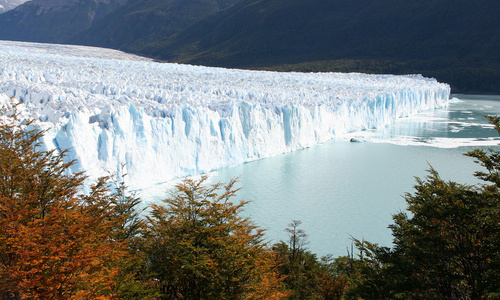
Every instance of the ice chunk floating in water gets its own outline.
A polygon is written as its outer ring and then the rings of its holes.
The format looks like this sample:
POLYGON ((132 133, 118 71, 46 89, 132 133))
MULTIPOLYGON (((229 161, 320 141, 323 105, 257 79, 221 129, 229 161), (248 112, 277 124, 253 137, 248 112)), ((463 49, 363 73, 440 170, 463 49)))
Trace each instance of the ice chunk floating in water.
POLYGON ((37 119, 41 127, 49 129, 44 141, 47 148, 69 149, 69 159, 77 159, 73 172, 85 170, 90 177, 98 177, 106 172, 129 173, 128 184, 133 188, 145 187, 179 177, 197 174, 311 146, 328 140, 339 134, 387 125, 398 118, 409 116, 418 112, 447 105, 450 89, 448 85, 420 76, 406 76, 324 73, 286 73, 238 70, 158 63, 113 50, 84 47, 12 42, 0 42, 0 98, 6 104, 10 96, 22 101, 23 116, 37 119))

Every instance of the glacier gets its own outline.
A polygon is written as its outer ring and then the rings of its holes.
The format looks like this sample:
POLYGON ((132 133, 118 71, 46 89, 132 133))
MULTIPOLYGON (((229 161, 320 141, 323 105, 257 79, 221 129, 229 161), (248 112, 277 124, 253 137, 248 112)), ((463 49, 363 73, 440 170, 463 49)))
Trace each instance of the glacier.
POLYGON ((422 111, 446 106, 450 95, 450 86, 419 75, 371 75, 356 73, 291 73, 240 70, 164 63, 114 50, 91 47, 0 41, 0 103, 9 106, 11 97, 22 102, 20 108, 23 117, 36 119, 37 126, 47 131, 42 143, 46 149, 68 150, 67 160, 76 160, 71 172, 85 171, 90 179, 109 174, 127 174, 127 184, 132 189, 140 189, 181 177, 200 174, 319 144, 347 133, 385 126, 400 118, 407 117, 422 111))

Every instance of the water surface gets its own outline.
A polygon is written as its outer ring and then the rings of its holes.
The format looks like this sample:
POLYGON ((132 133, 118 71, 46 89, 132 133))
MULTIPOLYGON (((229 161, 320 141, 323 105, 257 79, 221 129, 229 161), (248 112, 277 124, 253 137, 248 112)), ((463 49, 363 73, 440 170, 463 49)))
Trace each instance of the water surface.
POLYGON ((249 217, 259 226, 266 229, 267 238, 272 242, 288 239, 285 229, 292 220, 301 220, 303 228, 308 235, 309 249, 319 256, 330 254, 337 256, 346 254, 346 248, 351 246, 351 236, 391 247, 392 237, 388 225, 392 223, 392 215, 406 208, 403 196, 406 192, 413 192, 415 176, 425 177, 430 166, 437 170, 444 179, 467 183, 478 182, 471 174, 479 168, 471 158, 463 156, 465 152, 479 146, 496 146, 500 141, 496 132, 482 115, 500 113, 500 96, 472 96, 456 95, 462 102, 450 103, 449 107, 419 114, 411 118, 401 120, 385 128, 353 133, 314 147, 257 161, 211 173, 209 180, 226 182, 235 177, 239 177, 240 198, 251 202, 245 208, 244 215, 249 217), (361 142, 349 142, 353 138, 361 142))

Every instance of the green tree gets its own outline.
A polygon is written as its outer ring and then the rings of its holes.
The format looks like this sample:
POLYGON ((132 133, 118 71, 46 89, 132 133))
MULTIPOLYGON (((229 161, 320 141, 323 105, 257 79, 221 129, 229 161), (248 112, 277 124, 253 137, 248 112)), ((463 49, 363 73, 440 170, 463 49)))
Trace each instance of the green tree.
MULTIPOLYGON (((350 292, 350 296, 360 296, 367 299, 383 298, 426 299, 500 299, 500 228, 500 153, 491 149, 487 152, 479 148, 466 154, 475 158, 487 170, 476 172, 476 176, 486 183, 473 186, 444 181, 432 167, 424 181, 418 178, 414 194, 406 194, 409 213, 403 212, 394 215, 394 224, 390 226, 393 233, 395 246, 391 249, 374 245, 369 249, 358 242, 360 249, 370 252, 370 257, 363 262, 364 269, 362 279, 350 292)), ((490 121, 500 133, 499 117, 489 117, 490 121)))
POLYGON ((168 198, 163 201, 166 206, 152 205, 152 211, 147 217, 148 222, 144 234, 143 247, 150 269, 162 293, 163 299, 278 299, 285 295, 280 290, 280 281, 275 270, 275 260, 273 254, 269 252, 263 239, 263 230, 259 229, 248 220, 239 215, 246 202, 235 204, 230 201, 235 195, 234 180, 227 185, 217 184, 205 187, 206 176, 198 180, 187 179, 177 186, 168 198))

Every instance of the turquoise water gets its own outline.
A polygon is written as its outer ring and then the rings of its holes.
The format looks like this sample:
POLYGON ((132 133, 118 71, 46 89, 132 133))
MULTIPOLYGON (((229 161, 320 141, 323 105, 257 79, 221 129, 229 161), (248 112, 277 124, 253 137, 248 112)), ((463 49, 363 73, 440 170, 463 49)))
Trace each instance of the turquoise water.
POLYGON ((351 246, 351 237, 390 246, 392 241, 391 231, 386 227, 392 223, 392 215, 406 208, 403 196, 406 192, 412 192, 415 181, 414 176, 424 177, 430 165, 436 169, 444 179, 467 183, 477 182, 471 173, 479 168, 471 158, 463 156, 465 152, 479 146, 494 146, 500 143, 498 138, 488 138, 499 136, 481 115, 500 113, 500 96, 471 96, 457 95, 461 102, 451 104, 446 108, 423 113, 408 119, 401 120, 386 128, 354 133, 318 146, 249 163, 237 167, 220 170, 211 174, 209 180, 226 182, 235 177, 239 177, 240 198, 251 202, 245 208, 244 215, 249 217, 259 226, 266 229, 266 236, 272 243, 287 239, 285 229, 292 220, 300 220, 309 240, 308 249, 320 256, 331 254, 337 256, 346 254, 346 248, 351 246), (354 137, 361 142, 349 142, 354 137))

